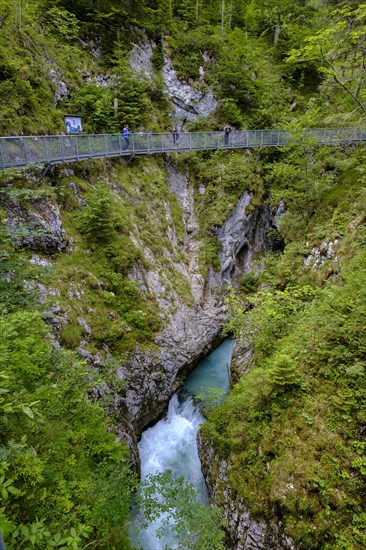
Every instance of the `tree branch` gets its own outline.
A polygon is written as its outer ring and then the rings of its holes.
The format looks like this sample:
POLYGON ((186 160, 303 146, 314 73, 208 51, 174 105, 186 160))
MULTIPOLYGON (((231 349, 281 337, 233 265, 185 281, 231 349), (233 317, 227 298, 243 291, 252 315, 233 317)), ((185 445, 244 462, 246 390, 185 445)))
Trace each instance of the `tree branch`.
POLYGON ((320 45, 320 48, 321 56, 323 60, 330 68, 331 69, 333 78, 337 84, 339 84, 346 92, 359 106, 363 112, 365 115, 366 113, 366 109, 355 94, 339 79, 335 69, 333 65, 330 61, 326 59, 325 55, 324 55, 322 47, 320 45))

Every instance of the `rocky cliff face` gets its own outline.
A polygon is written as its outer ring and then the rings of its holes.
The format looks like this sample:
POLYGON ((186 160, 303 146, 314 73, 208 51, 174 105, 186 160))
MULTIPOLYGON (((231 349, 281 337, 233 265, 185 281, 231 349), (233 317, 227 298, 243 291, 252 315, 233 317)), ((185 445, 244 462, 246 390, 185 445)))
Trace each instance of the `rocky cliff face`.
MULTIPOLYGON (((187 121, 192 121, 201 116, 207 116, 215 110, 217 106, 217 101, 208 86, 204 83, 205 67, 214 61, 205 52, 202 56, 202 64, 200 67, 200 89, 179 78, 173 65, 169 57, 165 53, 163 61, 162 76, 166 93, 170 98, 172 105, 172 118, 182 124, 187 121)), ((148 78, 152 79, 154 72, 152 58, 156 44, 146 38, 139 43, 133 44, 129 59, 129 62, 132 69, 148 78)))
MULTIPOLYGON (((176 295, 170 298, 176 302, 178 309, 174 314, 170 314, 160 289, 165 285, 157 271, 141 272, 141 268, 134 267, 133 275, 149 293, 154 293, 161 308, 169 316, 169 321, 157 339, 158 350, 154 357, 137 351, 131 364, 120 369, 120 377, 128 380, 124 405, 125 412, 138 432, 149 423, 157 418, 164 409, 169 398, 182 384, 187 375, 205 355, 221 341, 221 325, 225 318, 226 310, 223 299, 223 292, 228 284, 232 284, 239 275, 250 269, 252 257, 260 250, 268 249, 271 243, 266 235, 273 222, 270 208, 263 206, 247 212, 252 197, 245 191, 234 211, 220 228, 216 229, 217 236, 222 244, 222 251, 220 255, 221 269, 217 271, 210 269, 206 282, 200 273, 198 259, 200 243, 197 237, 199 227, 194 208, 193 190, 188 177, 169 166, 167 170, 169 188, 176 196, 182 207, 185 231, 184 251, 189 264, 180 263, 179 269, 188 281, 195 302, 194 306, 189 307, 176 295)), ((176 238, 171 234, 172 244, 176 245, 176 238)))
MULTIPOLYGON (((136 247, 140 247, 148 262, 148 267, 138 263, 130 269, 129 278, 139 281, 140 293, 154 297, 164 318, 164 326, 156 340, 152 351, 137 349, 131 361, 119 366, 118 375, 126 384, 125 389, 114 394, 107 386, 99 388, 96 393, 113 395, 112 406, 125 420, 124 429, 121 423, 120 432, 129 442, 136 457, 136 436, 162 413, 170 397, 182 384, 187 375, 201 359, 221 341, 221 325, 226 316, 223 294, 227 285, 232 283, 240 273, 250 269, 252 257, 258 250, 267 248, 270 244, 266 235, 272 222, 270 210, 264 206, 254 209, 248 208, 252 197, 245 191, 235 209, 222 226, 215 229, 217 237, 223 245, 220 256, 221 268, 215 271, 211 269, 205 281, 200 271, 199 254, 202 244, 198 237, 199 227, 195 212, 193 188, 187 174, 180 173, 171 165, 166 168, 168 186, 181 205, 185 233, 183 246, 178 244, 177 236, 169 223, 167 233, 173 250, 180 246, 181 260, 176 260, 169 251, 164 252, 165 257, 157 257, 139 240, 138 233, 130 236, 136 247), (179 294, 169 279, 169 271, 161 269, 161 265, 168 262, 185 282, 191 294, 191 299, 187 302, 179 294)), ((72 249, 72 240, 67 236, 62 224, 62 217, 55 199, 45 196, 23 202, 14 199, 5 201, 8 228, 31 226, 39 231, 22 237, 18 244, 48 255, 56 253, 69 253, 72 249)), ((55 333, 55 346, 63 326, 68 320, 68 310, 55 303, 47 312, 49 324, 55 333)), ((81 356, 88 361, 90 367, 98 369, 104 366, 101 353, 91 353, 85 347, 85 342, 81 340, 78 350, 81 356)), ((59 296, 58 288, 47 288, 39 284, 40 302, 44 303, 48 295, 59 296)), ((68 293, 70 300, 83 301, 83 288, 69 287, 68 293)), ((77 317, 85 339, 90 338, 92 330, 81 316, 77 317)), ((170 217, 169 204, 163 203, 168 221, 170 217)), ((104 346, 102 352, 109 357, 108 347, 104 346)))
POLYGON ((216 454, 209 440, 204 437, 200 431, 198 435, 198 447, 204 476, 207 484, 211 504, 222 507, 227 524, 228 544, 236 550, 295 550, 292 540, 283 534, 280 522, 271 522, 257 521, 251 517, 243 499, 238 497, 230 486, 227 461, 219 458, 216 454))
POLYGON ((124 413, 129 417, 136 431, 140 433, 147 424, 155 420, 164 410, 170 397, 183 383, 187 375, 205 355, 209 353, 221 339, 220 316, 214 317, 202 311, 195 311, 189 308, 184 308, 172 318, 172 322, 155 341, 159 347, 155 356, 136 351, 130 365, 120 368, 120 377, 128 380, 126 396, 123 400, 124 413))
POLYGON ((46 196, 40 198, 31 200, 26 203, 16 199, 6 199, 4 203, 7 213, 7 225, 10 231, 18 234, 14 237, 17 245, 48 254, 52 254, 67 251, 72 246, 63 229, 59 208, 55 201, 46 196))
POLYGON ((219 255, 221 267, 218 272, 210 268, 208 279, 205 286, 205 293, 206 299, 213 299, 217 293, 218 289, 233 285, 242 274, 250 271, 253 259, 259 251, 268 250, 273 246, 268 234, 269 229, 274 228, 274 222, 270 206, 263 204, 253 210, 249 209, 252 196, 246 190, 241 197, 235 209, 221 227, 214 228, 214 233, 222 244, 222 249, 219 255))
MULTIPOLYGON (((185 121, 190 121, 194 120, 199 116, 206 116, 215 110, 217 103, 212 93, 209 89, 202 91, 195 89, 187 83, 179 79, 173 66, 169 58, 164 55, 163 77, 166 88, 166 93, 169 95, 174 106, 174 112, 173 117, 178 120, 185 121)), ((201 67, 201 79, 203 79, 203 67, 201 67)))

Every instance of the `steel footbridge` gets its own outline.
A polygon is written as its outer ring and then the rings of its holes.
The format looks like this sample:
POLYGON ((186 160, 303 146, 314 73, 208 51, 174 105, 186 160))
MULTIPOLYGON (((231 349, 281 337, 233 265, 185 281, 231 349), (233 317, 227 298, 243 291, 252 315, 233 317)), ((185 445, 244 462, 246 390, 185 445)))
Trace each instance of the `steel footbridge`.
POLYGON ((157 154, 226 149, 242 149, 264 147, 284 147, 290 144, 327 145, 338 145, 346 143, 358 143, 366 141, 366 129, 356 128, 324 128, 304 130, 300 132, 292 132, 288 130, 248 130, 232 131, 228 136, 222 132, 180 132, 178 140, 171 133, 131 133, 127 144, 122 134, 86 134, 62 135, 18 136, 0 137, 0 169, 18 168, 30 165, 50 165, 110 157, 157 154))

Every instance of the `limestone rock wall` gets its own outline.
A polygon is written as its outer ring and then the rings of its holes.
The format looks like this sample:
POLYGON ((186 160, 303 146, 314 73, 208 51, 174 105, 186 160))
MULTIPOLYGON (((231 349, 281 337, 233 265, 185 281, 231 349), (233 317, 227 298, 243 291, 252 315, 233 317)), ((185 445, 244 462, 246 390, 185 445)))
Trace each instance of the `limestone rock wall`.
POLYGON ((179 79, 173 66, 169 58, 164 55, 163 77, 166 88, 166 92, 170 97, 174 107, 173 118, 183 121, 190 121, 194 120, 199 116, 207 116, 216 109, 217 102, 209 88, 203 91, 194 88, 189 84, 179 79))
POLYGON ((22 246, 48 254, 52 254, 66 251, 71 248, 71 243, 66 234, 63 228, 59 209, 56 201, 48 197, 41 197, 36 199, 33 199, 26 204, 20 200, 12 199, 6 199, 4 202, 7 214, 7 227, 16 234, 14 238, 18 245, 22 246))
MULTIPOLYGON (((214 62, 206 52, 202 56, 202 65, 200 68, 199 87, 195 86, 179 78, 173 65, 166 52, 163 57, 163 61, 162 76, 166 95, 168 96, 172 104, 172 110, 171 117, 181 126, 187 121, 192 121, 201 116, 207 116, 215 110, 217 106, 217 101, 214 96, 212 90, 204 83, 205 65, 214 62)), ((132 69, 146 78, 152 79, 154 75, 154 70, 152 59, 156 44, 145 36, 140 42, 132 44, 132 48, 129 58, 129 64, 132 69)))
POLYGON ((228 473, 228 462, 216 455, 213 446, 199 431, 198 438, 198 446, 202 469, 208 489, 210 501, 214 505, 222 507, 227 524, 228 546, 236 550, 296 550, 293 541, 282 532, 280 523, 260 521, 253 519, 245 505, 245 501, 234 492, 230 485, 228 473))
MULTIPOLYGON (((154 294, 161 308, 168 318, 168 322, 157 339, 158 350, 153 356, 140 352, 135 353, 131 364, 121 367, 119 371, 121 378, 128 380, 125 396, 123 400, 124 414, 128 416, 138 433, 163 412, 170 397, 182 384, 185 378, 198 362, 222 340, 221 327, 226 315, 226 308, 223 297, 227 284, 233 284, 238 276, 251 268, 252 259, 259 250, 269 248, 271 244, 267 236, 268 230, 273 224, 271 209, 266 206, 250 209, 251 194, 244 192, 235 209, 221 227, 216 229, 217 236, 222 243, 222 251, 220 255, 221 269, 217 271, 210 270, 206 282, 199 271, 198 259, 200 244, 198 237, 199 228, 194 207, 193 188, 187 175, 181 173, 172 166, 167 166, 167 181, 170 189, 181 203, 185 230, 184 252, 189 264, 184 263, 174 266, 184 275, 188 282, 195 301, 192 307, 186 305, 173 290, 169 302, 175 301, 177 308, 173 315, 164 295, 165 282, 157 267, 145 272, 141 266, 133 268, 132 275, 149 294, 154 294)), ((151 254, 148 259, 153 263, 154 259, 151 254)), ((173 246, 176 240, 171 236, 173 246)))
MULTIPOLYGON (((244 271, 250 269, 252 258, 257 251, 270 245, 266 235, 272 221, 270 210, 264 206, 254 209, 248 208, 252 197, 245 191, 237 206, 222 226, 215 229, 218 238, 222 243, 222 251, 220 256, 221 268, 215 272, 211 270, 205 280, 200 272, 199 255, 202 244, 199 239, 199 226, 195 211, 193 187, 188 176, 169 164, 166 168, 168 186, 181 204, 184 228, 184 241, 181 245, 174 231, 174 224, 170 224, 167 233, 173 249, 181 248, 179 260, 168 251, 164 251, 164 258, 156 257, 138 237, 138 232, 130 237, 148 260, 148 267, 137 263, 130 271, 129 276, 140 283, 141 293, 155 298, 164 319, 165 326, 156 339, 154 348, 148 352, 137 349, 131 361, 119 365, 118 375, 126 384, 124 389, 113 395, 113 409, 125 420, 126 428, 119 431, 127 434, 136 459, 136 438, 147 425, 157 419, 164 410, 170 397, 183 383, 185 378, 198 362, 222 340, 221 328, 226 315, 226 309, 223 298, 227 285, 232 283, 244 271), (188 302, 181 297, 169 279, 169 272, 160 268, 163 261, 169 264, 186 282, 192 296, 188 302)), ((47 196, 41 196, 25 202, 9 198, 5 200, 8 227, 12 229, 31 226, 40 230, 17 238, 21 239, 18 244, 48 255, 71 251, 72 243, 62 225, 61 213, 55 199, 47 196)), ((100 369, 103 365, 103 355, 109 355, 108 346, 93 354, 87 349, 86 342, 92 335, 92 330, 80 314, 78 318, 85 342, 80 340, 78 351, 92 369, 100 369)), ((56 346, 62 327, 67 321, 67 311, 56 303, 46 313, 48 322, 54 334, 54 342, 56 346)), ((42 284, 40 288, 40 303, 45 303, 47 295, 57 296, 57 288, 45 288, 42 284)), ((70 286, 69 293, 70 300, 82 300, 83 288, 70 286)), ((97 390, 102 394, 108 394, 110 399, 113 390, 104 387, 97 390)), ((168 220, 170 215, 168 202, 162 204, 168 220)))

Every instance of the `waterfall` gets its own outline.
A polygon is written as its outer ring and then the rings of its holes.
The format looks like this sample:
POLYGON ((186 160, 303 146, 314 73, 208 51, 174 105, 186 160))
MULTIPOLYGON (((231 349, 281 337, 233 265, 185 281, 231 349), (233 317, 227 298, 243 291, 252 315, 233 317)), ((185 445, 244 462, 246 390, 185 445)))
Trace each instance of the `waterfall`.
MULTIPOLYGON (((168 410, 166 416, 152 427, 143 432, 139 445, 139 450, 141 462, 141 476, 143 481, 150 474, 171 470, 175 477, 182 476, 195 487, 200 503, 208 503, 207 491, 201 470, 196 441, 197 432, 204 419, 197 405, 197 396, 204 400, 201 396, 206 394, 210 387, 227 391, 229 384, 228 364, 230 364, 232 349, 234 344, 233 340, 226 340, 200 363, 187 379, 183 388, 173 396, 169 403, 168 410)), ((157 538, 155 534, 157 529, 161 526, 162 521, 158 520, 138 535, 138 545, 144 550, 161 550, 165 548, 174 549, 176 545, 172 534, 169 529, 165 529, 163 538, 157 538)))

